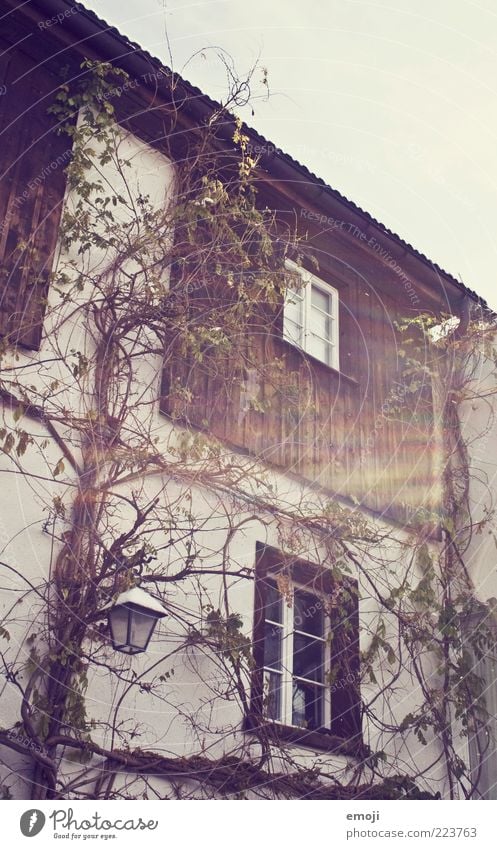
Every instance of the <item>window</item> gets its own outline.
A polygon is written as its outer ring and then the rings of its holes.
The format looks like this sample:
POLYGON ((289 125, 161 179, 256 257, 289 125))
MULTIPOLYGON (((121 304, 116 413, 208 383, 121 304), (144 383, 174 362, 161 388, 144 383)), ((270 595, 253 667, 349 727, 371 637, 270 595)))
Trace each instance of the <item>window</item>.
POLYGON ((473 799, 497 800, 497 624, 489 606, 475 602, 471 613, 461 620, 461 634, 470 665, 467 675, 467 683, 473 692, 480 692, 485 706, 484 713, 476 711, 476 724, 469 727, 468 734, 469 762, 472 780, 474 784, 473 799))
POLYGON ((8 336, 11 342, 35 350, 40 344, 47 293, 57 241, 60 217, 65 188, 65 169, 70 159, 70 139, 65 135, 56 135, 56 118, 46 112, 61 80, 21 53, 5 52, 0 58, 0 90, 5 89, 1 98, 0 128, 0 336, 8 336))
POLYGON ((260 546, 257 559, 254 634, 254 651, 257 667, 254 680, 254 708, 263 721, 275 723, 287 728, 304 729, 309 732, 333 733, 341 737, 353 737, 360 733, 360 725, 357 585, 349 579, 338 588, 332 586, 328 572, 301 561, 283 564, 284 558, 271 548, 260 546))
POLYGON ((289 271, 298 275, 302 281, 302 286, 287 290, 284 304, 283 335, 284 339, 329 366, 339 370, 339 347, 338 324, 339 299, 337 290, 311 273, 288 260, 285 265, 289 271))
POLYGON ((326 625, 322 599, 304 591, 299 587, 294 587, 292 607, 285 603, 274 578, 270 577, 266 579, 265 593, 264 684, 267 717, 289 725, 314 729, 329 725, 330 720, 329 689, 324 683, 330 673, 328 661, 326 625))

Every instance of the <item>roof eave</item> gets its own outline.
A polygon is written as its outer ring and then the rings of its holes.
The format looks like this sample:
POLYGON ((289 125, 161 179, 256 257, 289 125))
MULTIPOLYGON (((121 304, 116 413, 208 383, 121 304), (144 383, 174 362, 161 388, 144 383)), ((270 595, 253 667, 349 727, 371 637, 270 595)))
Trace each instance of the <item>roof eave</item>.
MULTIPOLYGON (((393 256, 400 251, 412 258, 423 269, 427 282, 438 291, 439 287, 449 286, 454 293, 456 301, 469 297, 485 311, 489 310, 488 305, 480 296, 365 211, 327 184, 301 164, 272 144, 253 129, 245 125, 244 129, 252 144, 263 149, 258 167, 278 180, 298 186, 299 192, 324 209, 346 210, 352 220, 356 220, 359 226, 373 229, 394 251, 393 256)), ((63 21, 64 28, 79 39, 75 45, 83 54, 85 46, 104 60, 116 63, 127 72, 144 81, 144 87, 148 87, 156 94, 163 95, 166 101, 171 72, 161 61, 124 36, 114 27, 110 27, 94 13, 73 0, 33 0, 29 5, 15 0, 6 0, 12 7, 29 14, 38 12, 48 19, 73 8, 78 8, 78 14, 68 14, 63 21), (152 69, 160 75, 147 85, 147 76, 152 69), (163 84, 160 78, 163 73, 164 79, 163 84)), ((205 122, 220 105, 187 81, 175 74, 178 99, 196 122, 205 122)), ((227 144, 232 144, 233 126, 231 117, 227 113, 227 120, 220 132, 227 144)))

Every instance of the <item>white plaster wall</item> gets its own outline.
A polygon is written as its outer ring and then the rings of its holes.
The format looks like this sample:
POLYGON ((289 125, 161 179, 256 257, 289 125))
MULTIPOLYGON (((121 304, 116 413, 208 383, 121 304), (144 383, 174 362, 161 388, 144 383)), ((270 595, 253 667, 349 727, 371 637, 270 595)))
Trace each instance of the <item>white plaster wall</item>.
POLYGON ((473 379, 467 390, 471 397, 462 405, 461 412, 462 434, 468 447, 470 474, 470 506, 472 521, 475 526, 469 546, 464 556, 465 563, 473 583, 476 597, 484 603, 490 598, 497 598, 497 519, 495 512, 497 505, 497 381, 495 364, 488 351, 482 345, 471 364, 473 379))
MULTIPOLYGON (((75 476, 68 462, 64 459, 64 471, 54 478, 53 472, 62 456, 61 450, 42 423, 25 416, 15 421, 11 408, 5 407, 1 410, 2 424, 9 430, 16 426, 25 429, 35 441, 23 457, 18 457, 15 449, 8 455, 0 452, 0 558, 2 579, 0 585, 0 616, 7 621, 10 640, 0 639, 0 647, 9 663, 26 663, 32 647, 44 651, 35 634, 43 627, 44 602, 38 593, 52 573, 59 546, 44 529, 54 498, 59 499, 69 508, 75 494, 75 476), (26 641, 29 636, 33 641, 29 646, 26 641)), ((77 361, 76 351, 92 357, 92 342, 81 323, 73 320, 74 304, 63 305, 64 287, 55 285, 50 288, 40 350, 33 353, 20 349, 9 351, 2 361, 3 379, 20 376, 35 400, 49 389, 51 409, 85 413, 92 405, 85 379, 74 379, 66 366, 59 361, 61 353, 74 352, 74 365, 77 361)), ((124 182, 110 162, 106 169, 106 175, 115 192, 147 195, 157 208, 165 204, 172 191, 174 169, 165 157, 131 134, 122 134, 119 154, 131 163, 124 182)), ((19 692, 13 682, 2 679, 0 683, 1 725, 7 728, 19 719, 19 692)), ((74 262, 73 274, 81 260, 74 245, 70 252, 58 251, 57 268, 67 271, 74 262)), ((57 429, 70 445, 76 460, 80 460, 78 431, 60 424, 57 429)), ((93 250, 85 269, 97 272, 103 262, 103 257, 93 250)), ((23 773, 23 758, 12 753, 9 757, 14 772, 23 773)), ((79 304, 91 301, 92 291, 88 287, 80 293, 79 304)), ((27 794, 28 789, 19 786, 15 795, 27 794)), ((159 364, 155 362, 155 380, 159 381, 159 364)), ((65 202, 71 207, 72 197, 67 197, 65 202)))

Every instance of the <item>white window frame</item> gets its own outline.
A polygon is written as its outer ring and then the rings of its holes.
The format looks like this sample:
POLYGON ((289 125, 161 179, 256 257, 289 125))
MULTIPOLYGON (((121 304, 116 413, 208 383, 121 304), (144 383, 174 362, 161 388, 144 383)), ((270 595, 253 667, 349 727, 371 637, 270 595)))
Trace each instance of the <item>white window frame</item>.
MULTIPOLYGON (((294 603, 290 606, 286 603, 285 598, 281 595, 282 617, 282 623, 277 623, 264 617, 264 623, 282 630, 281 643, 281 673, 271 667, 264 665, 262 669, 263 679, 264 701, 266 706, 268 701, 268 685, 267 678, 269 673, 278 675, 281 681, 280 702, 280 718, 266 715, 270 721, 284 726, 304 729, 304 725, 296 725, 293 721, 293 679, 296 678, 322 690, 323 694, 321 723, 320 728, 329 729, 331 725, 331 688, 329 683, 331 667, 331 628, 330 615, 326 611, 324 596, 314 591, 310 592, 306 586, 298 583, 293 583, 292 594, 295 589, 321 602, 323 617, 323 633, 321 638, 307 632, 300 628, 294 628, 294 603), (293 674, 294 650, 294 633, 301 634, 314 640, 319 640, 323 645, 323 656, 322 683, 293 674)), ((277 587, 277 576, 269 572, 263 580, 273 582, 277 587)))
POLYGON ((288 271, 299 275, 304 285, 298 290, 288 289, 285 295, 285 301, 283 315, 283 338, 288 342, 328 366, 338 371, 340 362, 339 351, 339 293, 335 288, 315 275, 290 260, 286 260, 285 265, 288 271), (331 313, 322 313, 328 316, 331 329, 328 339, 314 332, 312 326, 312 313, 313 309, 311 300, 313 287, 331 298, 331 313), (300 331, 297 339, 295 334, 290 331, 289 322, 294 320, 288 317, 288 304, 295 304, 296 300, 301 302, 300 318, 300 331), (325 342, 327 346, 328 355, 327 359, 317 356, 311 349, 311 341, 313 335, 325 342))

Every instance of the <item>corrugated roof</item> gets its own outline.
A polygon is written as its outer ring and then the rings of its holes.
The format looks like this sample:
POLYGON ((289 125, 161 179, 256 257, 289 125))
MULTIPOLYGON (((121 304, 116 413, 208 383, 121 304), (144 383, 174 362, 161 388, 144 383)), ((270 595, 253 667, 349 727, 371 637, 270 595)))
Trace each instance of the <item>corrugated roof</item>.
MULTIPOLYGON (((485 300, 455 277, 416 248, 337 190, 332 187, 308 168, 290 155, 274 145, 267 139, 248 125, 244 125, 244 131, 255 141, 266 148, 274 149, 275 157, 286 163, 311 183, 318 185, 328 194, 361 216, 370 224, 376 227, 389 237, 393 239, 403 248, 427 265, 439 275, 450 281, 476 301, 485 309, 489 309, 485 300)), ((127 52, 138 52, 159 70, 171 75, 171 70, 158 58, 123 34, 81 3, 70 0, 58 0, 61 7, 75 8, 95 24, 99 29, 111 34, 119 41, 127 52)), ((220 109, 220 104, 201 91, 198 87, 176 74, 193 99, 201 100, 209 109, 220 109)), ((67 22, 70 26, 70 16, 67 22)))

